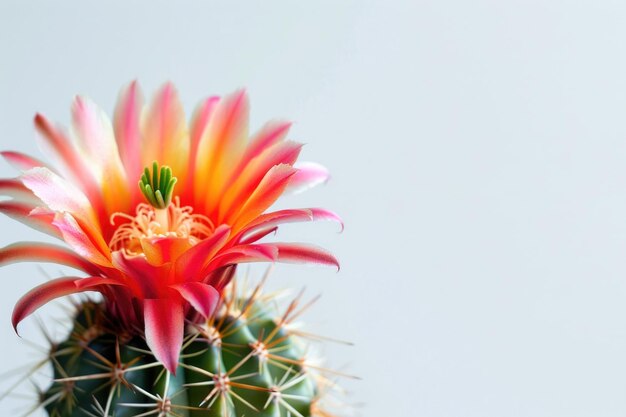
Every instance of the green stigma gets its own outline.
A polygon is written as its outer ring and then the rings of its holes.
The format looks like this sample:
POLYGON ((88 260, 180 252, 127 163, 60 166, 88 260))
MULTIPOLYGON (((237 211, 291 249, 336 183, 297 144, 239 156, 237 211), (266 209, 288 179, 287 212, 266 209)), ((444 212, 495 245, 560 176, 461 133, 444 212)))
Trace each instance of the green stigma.
POLYGON ((168 207, 172 198, 174 187, 177 181, 177 178, 172 176, 172 172, 171 168, 167 166, 160 167, 156 161, 152 163, 152 175, 148 167, 145 168, 140 180, 139 185, 140 190, 152 206, 158 209, 164 209, 168 207))

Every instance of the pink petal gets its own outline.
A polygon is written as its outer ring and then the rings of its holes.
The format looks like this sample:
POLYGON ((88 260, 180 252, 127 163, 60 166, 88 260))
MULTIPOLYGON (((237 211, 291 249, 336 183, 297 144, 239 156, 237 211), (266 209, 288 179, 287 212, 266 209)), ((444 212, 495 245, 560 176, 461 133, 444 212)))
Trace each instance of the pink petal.
POLYGON ((233 241, 246 245, 247 244, 252 244, 273 233, 276 233, 279 227, 275 226, 274 227, 260 228, 256 228, 252 233, 246 234, 244 238, 240 240, 238 239, 233 239, 233 241))
POLYGON ((61 130, 54 127, 46 118, 38 113, 35 118, 35 125, 41 136, 40 146, 44 154, 51 155, 57 159, 59 171, 77 183, 85 194, 96 208, 104 207, 100 190, 99 185, 96 181, 89 166, 83 159, 78 150, 74 148, 72 142, 61 130))
MULTIPOLYGON (((112 126, 108 116, 93 102, 89 99, 77 96, 74 101, 72 108, 73 131, 77 139, 76 143, 102 191, 103 201, 108 213, 124 211, 129 210, 129 199, 130 193, 129 184, 119 153, 112 126)), ((140 174, 136 172, 137 180, 140 174)))
POLYGON ((177 284, 169 287, 179 292, 181 296, 191 304, 203 317, 208 318, 212 315, 220 299, 220 295, 214 287, 200 282, 185 282, 187 283, 177 284))
POLYGON ((62 247, 52 244, 36 242, 21 242, 12 244, 0 249, 0 266, 6 265, 19 262, 50 262, 63 265, 80 270, 90 274, 99 274, 100 270, 94 265, 79 256, 74 252, 62 247))
MULTIPOLYGON (((114 123, 114 128, 118 149, 130 183, 141 174, 143 168, 141 157, 141 141, 140 118, 143 105, 143 98, 137 82, 134 81, 120 93, 115 110, 114 123)), ((137 187, 132 187, 131 194, 138 194, 137 187)))
POLYGON ((115 279, 103 277, 99 277, 94 277, 81 278, 75 281, 75 285, 79 290, 84 291, 102 286, 126 286, 126 283, 115 279))
POLYGON ((241 245, 233 247, 221 253, 217 256, 203 269, 202 274, 206 274, 228 265, 231 265, 244 263, 267 262, 274 262, 278 256, 278 252, 277 248, 267 245, 253 244, 251 245, 241 245))
POLYGON ((17 325, 26 317, 31 314, 40 307, 52 300, 60 297, 80 292, 75 285, 75 281, 80 278, 74 277, 65 277, 53 280, 38 286, 34 288, 25 295, 17 302, 12 315, 12 324, 17 333, 17 325))
POLYGON ((28 188, 52 210, 58 212, 69 212, 85 221, 94 225, 98 225, 98 222, 90 202, 85 195, 72 184, 46 168, 34 168, 27 171, 20 177, 25 186, 28 188))
POLYGON ((98 291, 102 293, 106 300, 106 306, 112 317, 123 317, 124 322, 130 324, 139 323, 143 322, 143 311, 139 307, 138 303, 133 301, 134 297, 132 292, 128 290, 128 287, 116 285, 103 285, 98 288, 98 291))
POLYGON ((81 221, 81 223, 69 213, 57 213, 52 224, 57 227, 61 233, 65 242, 73 248, 79 255, 93 263, 107 267, 111 266, 111 256, 110 251, 99 232, 95 231, 90 227, 81 221))
POLYGON ((259 155, 265 150, 284 140, 288 133, 291 126, 291 122, 281 121, 273 121, 268 123, 258 132, 252 137, 242 161, 245 166, 250 160, 259 155))
POLYGON ((47 155, 51 155, 59 167, 61 172, 69 175, 75 179, 80 180, 85 164, 82 162, 81 157, 72 144, 72 142, 62 130, 56 127, 51 123, 41 114, 37 114, 34 120, 35 126, 40 135, 37 139, 40 139, 39 145, 43 153, 47 155))
POLYGON ((293 193, 298 193, 327 182, 330 178, 330 172, 323 166, 313 162, 301 162, 294 165, 297 170, 296 174, 292 178, 286 191, 293 193))
POLYGON ((254 233, 258 230, 265 230, 268 228, 273 228, 279 225, 287 223, 324 220, 334 221, 340 224, 343 232, 343 223, 340 217, 335 213, 331 211, 319 208, 310 208, 306 209, 289 209, 263 214, 258 217, 248 224, 238 235, 235 240, 243 238, 250 242, 250 234, 254 233))
POLYGON ((37 204, 41 205, 41 201, 34 195, 32 191, 25 186, 19 179, 12 178, 8 179, 0 179, 0 195, 13 198, 21 202, 37 204))
MULTIPOLYGON (((107 115, 91 100, 85 97, 76 96, 72 106, 72 118, 73 132, 76 136, 78 146, 82 151, 83 155, 90 159, 89 163, 91 168, 104 171, 106 166, 121 165, 118 149, 112 125, 107 115)), ((120 167, 115 166, 116 169, 120 167)))
POLYGON ((231 265, 215 270, 210 273, 205 280, 205 282, 215 288, 221 293, 226 286, 231 282, 235 275, 237 267, 237 265, 231 265))
POLYGON ((34 229, 45 233, 55 237, 60 238, 61 236, 58 229, 52 225, 54 214, 40 215, 42 214, 31 214, 36 207, 30 204, 11 201, 0 201, 0 212, 34 229))
POLYGON ((145 299, 144 304, 145 334, 148 346, 158 360, 162 362, 166 369, 175 375, 178 365, 178 361, 183 340, 184 324, 184 314, 182 304, 178 301, 167 299, 145 299))
POLYGON ((336 267, 339 271, 339 262, 332 254, 324 249, 314 246, 305 244, 289 243, 269 243, 267 244, 259 244, 256 246, 265 246, 274 248, 278 251, 277 260, 278 262, 287 263, 308 263, 332 266, 336 267))
POLYGON ((203 270, 206 265, 224 245, 227 241, 230 235, 230 229, 227 225, 222 225, 215 230, 213 235, 197 244, 182 255, 179 258, 176 262, 175 268, 176 282, 191 281, 197 281, 205 277, 199 276, 199 272, 203 270))
POLYGON ((112 254, 112 262, 115 268, 122 272, 127 279, 127 283, 137 298, 156 298, 165 297, 168 293, 168 288, 171 268, 171 264, 165 264, 157 266, 150 264, 144 255, 132 256, 127 256, 121 251, 117 251, 112 254))
POLYGON ((212 116, 215 112, 216 107, 220 100, 219 96, 213 96, 203 101, 196 110, 192 119, 190 131, 191 146, 190 147, 190 164, 195 163, 195 159, 200 141, 206 131, 209 122, 212 116))
POLYGON ((28 155, 19 152, 9 151, 4 151, 0 153, 12 166, 13 166, 17 169, 23 171, 28 170, 32 168, 39 167, 48 167, 48 165, 41 161, 28 155))

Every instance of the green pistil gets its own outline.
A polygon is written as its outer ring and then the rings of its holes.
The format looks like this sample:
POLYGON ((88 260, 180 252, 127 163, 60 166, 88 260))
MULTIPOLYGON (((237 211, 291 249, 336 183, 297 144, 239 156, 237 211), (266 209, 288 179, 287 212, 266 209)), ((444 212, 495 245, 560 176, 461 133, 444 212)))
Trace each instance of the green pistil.
POLYGON ((152 175, 148 167, 145 168, 142 176, 139 182, 139 188, 143 194, 152 206, 158 209, 164 209, 168 207, 171 202, 174 187, 177 181, 177 178, 172 176, 172 171, 170 167, 164 166, 160 168, 156 160, 152 165, 152 175))

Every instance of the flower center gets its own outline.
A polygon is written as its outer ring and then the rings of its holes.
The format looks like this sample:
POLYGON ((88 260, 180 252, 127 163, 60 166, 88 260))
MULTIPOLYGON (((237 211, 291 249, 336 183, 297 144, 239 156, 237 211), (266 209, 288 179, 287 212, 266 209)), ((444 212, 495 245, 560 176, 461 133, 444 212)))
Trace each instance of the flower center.
POLYGON ((159 168, 158 164, 154 161, 152 175, 147 167, 139 182, 140 189, 150 204, 142 203, 137 206, 135 216, 124 213, 114 213, 111 217, 111 225, 119 218, 127 221, 116 229, 108 246, 114 251, 124 250, 127 255, 138 255, 143 253, 141 240, 146 238, 161 237, 186 238, 192 246, 210 236, 214 230, 214 225, 207 217, 199 214, 193 214, 193 208, 188 206, 181 207, 179 197, 172 198, 173 190, 177 180, 172 174, 171 169, 166 166, 159 168))

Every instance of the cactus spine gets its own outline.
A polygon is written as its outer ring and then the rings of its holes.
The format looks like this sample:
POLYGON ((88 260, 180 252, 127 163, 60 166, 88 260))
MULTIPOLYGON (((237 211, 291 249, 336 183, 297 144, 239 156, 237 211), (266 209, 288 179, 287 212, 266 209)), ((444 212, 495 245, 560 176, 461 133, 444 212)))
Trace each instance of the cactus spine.
POLYGON ((327 381, 317 369, 307 365, 303 340, 290 325, 308 305, 299 306, 299 296, 287 308, 284 314, 276 316, 271 296, 262 295, 259 286, 246 297, 240 296, 234 287, 228 289, 222 306, 210 320, 200 323, 190 323, 176 375, 168 373, 154 357, 141 337, 116 333, 101 304, 88 301, 82 304, 75 318, 73 330, 67 340, 53 346, 50 356, 54 371, 54 382, 42 396, 42 403, 50 417, 129 417, 133 416, 218 417, 289 417, 331 416, 320 409, 322 395, 328 385, 327 381))

